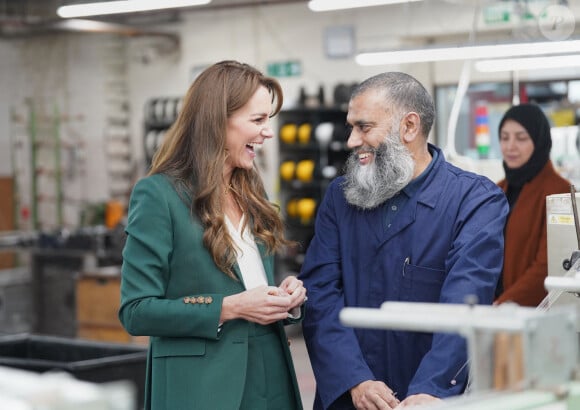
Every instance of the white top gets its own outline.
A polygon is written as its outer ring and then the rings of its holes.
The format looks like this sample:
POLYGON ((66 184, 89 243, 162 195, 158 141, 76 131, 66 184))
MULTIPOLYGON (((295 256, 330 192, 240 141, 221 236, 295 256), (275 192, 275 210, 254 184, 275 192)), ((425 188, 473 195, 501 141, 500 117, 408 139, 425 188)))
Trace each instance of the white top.
POLYGON ((243 282, 247 290, 260 286, 268 285, 266 275, 261 256, 250 229, 245 229, 243 233, 239 231, 239 227, 243 226, 244 218, 243 214, 237 229, 226 215, 225 220, 230 234, 236 246, 236 251, 237 261, 242 277, 243 282))

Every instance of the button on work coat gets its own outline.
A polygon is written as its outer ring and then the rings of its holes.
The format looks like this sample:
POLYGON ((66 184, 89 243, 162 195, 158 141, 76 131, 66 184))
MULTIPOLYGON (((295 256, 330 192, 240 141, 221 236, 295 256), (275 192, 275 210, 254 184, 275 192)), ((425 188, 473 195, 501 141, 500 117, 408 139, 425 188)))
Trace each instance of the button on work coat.
POLYGON ((340 177, 331 183, 317 212, 315 235, 310 243, 300 276, 309 292, 303 330, 317 384, 315 409, 334 409, 353 408, 348 389, 366 380, 382 380, 402 399, 411 394, 426 393, 441 398, 462 393, 466 384, 467 372, 465 339, 457 334, 437 334, 344 327, 337 318, 343 307, 379 307, 384 301, 464 303, 467 295, 476 295, 480 303, 488 305, 492 302, 503 259, 503 232, 508 206, 504 193, 489 179, 459 169, 446 162, 441 151, 430 144, 429 149, 439 151, 433 167, 417 192, 391 222, 390 229, 384 226, 385 211, 381 208, 363 211, 348 204, 345 200, 340 177))

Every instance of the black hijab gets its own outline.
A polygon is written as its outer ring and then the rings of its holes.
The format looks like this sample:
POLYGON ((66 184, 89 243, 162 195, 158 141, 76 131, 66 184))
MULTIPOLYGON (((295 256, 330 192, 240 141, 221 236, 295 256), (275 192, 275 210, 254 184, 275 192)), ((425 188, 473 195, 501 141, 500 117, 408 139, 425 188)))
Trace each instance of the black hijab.
POLYGON ((547 118, 540 107, 534 104, 521 104, 510 108, 504 115, 499 124, 499 131, 501 136, 501 129, 505 121, 509 119, 516 121, 524 127, 530 136, 534 144, 534 150, 530 158, 525 164, 518 168, 508 168, 504 160, 503 165, 508 185, 521 188, 527 182, 536 176, 543 168, 550 158, 550 152, 552 145, 550 126, 549 122, 547 118))

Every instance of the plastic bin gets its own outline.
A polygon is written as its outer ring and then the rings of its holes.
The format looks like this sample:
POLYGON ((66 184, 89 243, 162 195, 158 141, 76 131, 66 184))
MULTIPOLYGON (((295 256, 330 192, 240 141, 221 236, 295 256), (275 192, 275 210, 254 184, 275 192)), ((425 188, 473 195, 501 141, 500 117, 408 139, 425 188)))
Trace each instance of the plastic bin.
POLYGON ((37 372, 56 371, 66 371, 78 379, 91 382, 99 383, 123 380, 128 380, 134 382, 137 393, 136 399, 140 410, 143 406, 143 402, 147 355, 147 347, 141 346, 98 342, 76 339, 51 336, 28 334, 0 336, 0 366, 4 366, 37 372))

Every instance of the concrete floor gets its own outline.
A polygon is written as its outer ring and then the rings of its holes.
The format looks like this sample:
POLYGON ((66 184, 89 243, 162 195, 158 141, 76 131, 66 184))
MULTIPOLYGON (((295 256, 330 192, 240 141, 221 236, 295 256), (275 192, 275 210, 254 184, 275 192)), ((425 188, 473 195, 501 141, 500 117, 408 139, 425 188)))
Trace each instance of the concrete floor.
POLYGON ((287 335, 291 342, 290 347, 293 359, 304 408, 306 410, 311 410, 313 406, 315 391, 315 381, 308 355, 300 327, 296 325, 293 325, 286 328, 287 335))

